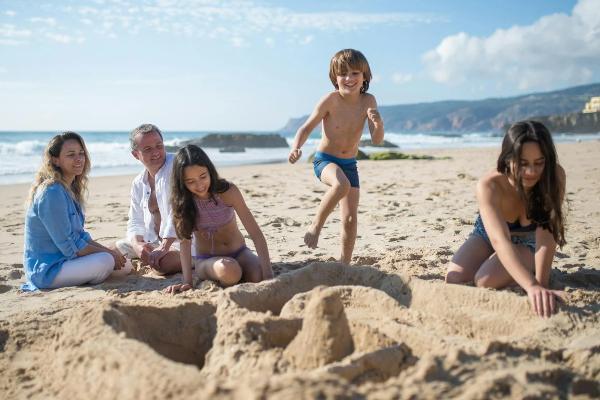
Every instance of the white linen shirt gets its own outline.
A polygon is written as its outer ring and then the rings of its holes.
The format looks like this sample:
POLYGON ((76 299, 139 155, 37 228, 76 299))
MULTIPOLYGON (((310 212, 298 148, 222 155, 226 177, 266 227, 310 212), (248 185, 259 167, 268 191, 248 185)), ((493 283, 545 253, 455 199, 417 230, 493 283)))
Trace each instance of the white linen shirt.
MULTIPOLYGON (((148 180, 148 173, 146 169, 134 178, 131 188, 131 198, 127 228, 127 236, 128 240, 132 240, 138 235, 143 236, 145 242, 154 242, 158 240, 154 227, 154 219, 150 211, 148 206, 151 190, 148 180)), ((158 206, 161 216, 161 220, 159 234, 160 238, 177 238, 175 229, 172 218, 172 212, 169 201, 171 189, 170 184, 174 154, 166 154, 166 159, 164 164, 155 175, 155 190, 158 206)))

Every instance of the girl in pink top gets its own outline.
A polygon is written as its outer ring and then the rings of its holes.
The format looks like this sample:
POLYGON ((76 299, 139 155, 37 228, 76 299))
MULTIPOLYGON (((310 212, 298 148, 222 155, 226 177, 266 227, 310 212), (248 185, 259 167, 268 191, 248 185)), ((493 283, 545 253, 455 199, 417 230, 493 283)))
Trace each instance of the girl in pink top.
POLYGON ((193 288, 192 275, 192 265, 201 279, 214 280, 224 286, 234 285, 242 280, 248 282, 258 282, 273 277, 268 249, 264 236, 247 206, 239 189, 232 183, 220 178, 214 166, 204 151, 195 145, 187 145, 177 152, 174 159, 171 183, 171 203, 174 225, 180 242, 180 254, 184 283, 170 286, 165 290, 171 294, 193 288), (246 246, 245 240, 237 225, 236 213, 254 243, 257 255, 246 246), (196 247, 196 256, 192 257, 192 242, 196 247))

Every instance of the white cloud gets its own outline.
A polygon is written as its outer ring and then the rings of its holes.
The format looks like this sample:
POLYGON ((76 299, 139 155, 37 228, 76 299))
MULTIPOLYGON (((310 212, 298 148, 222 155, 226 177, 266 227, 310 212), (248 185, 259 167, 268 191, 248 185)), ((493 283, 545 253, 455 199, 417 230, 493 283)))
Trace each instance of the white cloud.
POLYGON ((589 82, 600 69, 600 0, 580 0, 573 9, 571 15, 555 14, 544 16, 528 26, 514 26, 507 29, 499 29, 487 37, 476 37, 463 32, 444 38, 437 47, 423 55, 423 61, 434 80, 444 83, 460 83, 477 79, 499 81, 505 84, 523 89, 542 89, 564 84, 577 84, 589 82))
POLYGON ((0 89, 30 89, 41 86, 40 85, 40 84, 35 82, 29 81, 0 81, 0 89))
POLYGON ((69 35, 56 33, 52 33, 48 32, 44 36, 53 41, 64 44, 78 43, 82 43, 86 40, 85 39, 81 37, 76 37, 69 35))
POLYGON ((245 45, 245 41, 244 38, 236 36, 231 38, 231 42, 234 47, 242 47, 245 45))
POLYGON ((24 43, 32 36, 32 32, 27 29, 18 29, 15 25, 9 24, 0 24, 0 45, 9 45, 14 46, 19 45, 24 43))
POLYGON ((250 34, 262 32, 271 32, 279 34, 285 32, 300 36, 304 35, 303 44, 309 44, 314 38, 312 31, 344 31, 367 29, 374 25, 410 25, 431 23, 442 19, 434 15, 407 13, 365 13, 337 11, 331 12, 298 12, 281 7, 260 6, 251 1, 243 0, 159 0, 142 5, 138 2, 130 0, 121 1, 105 1, 101 7, 85 6, 71 8, 68 10, 84 17, 88 21, 92 19, 95 25, 104 26, 102 33, 107 34, 118 28, 113 24, 125 15, 129 15, 130 19, 119 27, 131 34, 137 34, 140 29, 147 29, 160 33, 173 33, 199 37, 224 38, 235 46, 240 45, 240 38, 246 43, 250 34), (219 32, 219 27, 227 26, 226 32, 219 32))
POLYGON ((3 13, 7 16, 12 17, 16 16, 17 13, 15 11, 11 10, 7 10, 3 13))
POLYGON ((371 84, 376 83, 382 82, 381 81, 381 76, 377 74, 372 74, 372 78, 370 82, 371 84))
POLYGON ((50 17, 45 18, 43 17, 31 17, 33 18, 29 18, 29 21, 35 24, 39 23, 47 25, 52 27, 55 26, 56 26, 56 21, 54 18, 50 17))
MULTIPOLYGON (((416 24, 427 24, 442 20, 440 17, 430 14, 405 13, 393 12, 388 13, 335 11, 325 12, 298 12, 289 8, 262 4, 249 0, 147 0, 142 2, 138 0, 99 0, 89 1, 83 5, 74 4, 61 6, 59 1, 48 0, 49 4, 38 5, 38 15, 28 20, 35 25, 34 36, 65 42, 69 41, 58 27, 68 25, 72 27, 72 18, 76 17, 79 24, 89 32, 92 26, 94 33, 109 37, 126 34, 135 35, 145 32, 155 32, 159 34, 203 38, 223 39, 235 46, 247 45, 257 34, 279 38, 283 34, 287 35, 282 40, 293 40, 297 43, 305 45, 312 43, 318 31, 339 31, 366 30, 376 25, 395 25, 408 26, 416 24), (57 12, 50 17, 40 14, 51 7, 57 12)), ((265 43, 269 46, 275 44, 266 39, 265 43)), ((4 37, 0 36, 0 40, 16 40, 4 37)))
POLYGON ((300 39, 299 43, 302 45, 307 45, 311 43, 314 39, 314 36, 312 35, 307 35, 300 39))
POLYGON ((265 38, 265 44, 269 47, 273 48, 275 45, 275 41, 272 37, 269 37, 265 38))
POLYGON ((402 84, 407 83, 413 80, 413 75, 411 74, 405 74, 398 72, 397 72, 392 75, 392 81, 396 84, 402 84))

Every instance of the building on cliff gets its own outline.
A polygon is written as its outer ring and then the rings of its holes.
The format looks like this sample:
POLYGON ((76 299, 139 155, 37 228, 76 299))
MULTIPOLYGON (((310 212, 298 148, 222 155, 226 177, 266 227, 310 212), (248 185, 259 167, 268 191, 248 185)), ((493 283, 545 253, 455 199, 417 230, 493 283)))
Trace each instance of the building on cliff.
POLYGON ((587 113, 600 112, 600 97, 591 97, 589 101, 586 103, 584 108, 582 112, 587 113))

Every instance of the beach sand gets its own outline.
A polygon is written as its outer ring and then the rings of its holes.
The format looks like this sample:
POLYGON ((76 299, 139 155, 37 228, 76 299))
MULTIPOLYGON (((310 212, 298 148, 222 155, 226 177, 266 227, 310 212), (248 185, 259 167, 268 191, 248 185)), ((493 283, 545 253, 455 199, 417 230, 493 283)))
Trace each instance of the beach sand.
MULTIPOLYGON (((346 267, 333 261, 339 256, 339 219, 337 209, 328 220, 316 250, 307 249, 301 241, 325 189, 315 178, 309 163, 262 165, 220 169, 221 175, 239 185, 268 241, 276 279, 258 284, 242 284, 225 290, 210 282, 197 282, 197 289, 173 297, 160 290, 181 280, 181 275, 164 278, 138 266, 131 275, 98 285, 21 294, 24 203, 28 185, 3 186, 0 202, 0 398, 97 398, 101 399, 228 398, 451 398, 600 397, 600 141, 557 145, 560 160, 567 173, 568 218, 567 245, 558 251, 552 270, 552 287, 565 290, 570 298, 550 320, 533 316, 526 297, 519 289, 499 291, 443 284, 446 263, 470 233, 476 214, 475 184, 478 177, 494 168, 498 149, 435 150, 420 152, 440 157, 436 160, 360 161, 361 193, 358 236, 352 266, 346 267)), ((87 213, 87 228, 95 239, 106 244, 125 235, 131 176, 92 178, 87 213)))

